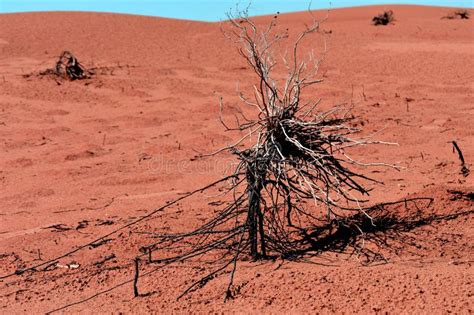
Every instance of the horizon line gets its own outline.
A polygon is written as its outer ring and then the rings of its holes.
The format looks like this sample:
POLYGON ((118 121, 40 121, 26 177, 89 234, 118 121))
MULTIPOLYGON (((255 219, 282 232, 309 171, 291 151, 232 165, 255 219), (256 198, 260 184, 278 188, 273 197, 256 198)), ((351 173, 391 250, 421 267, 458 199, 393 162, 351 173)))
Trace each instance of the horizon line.
MULTIPOLYGON (((111 0, 110 5, 91 0, 82 0, 78 3, 64 2, 57 0, 49 0, 49 4, 38 4, 37 0, 1 0, 0 5, 0 14, 30 13, 41 12, 80 12, 124 14, 197 21, 206 22, 216 22, 227 20, 226 12, 230 12, 238 7, 239 3, 235 4, 235 0, 213 0, 201 1, 199 8, 189 0, 145 0, 133 1, 135 5, 129 6, 130 0, 111 0), (186 3, 190 5, 189 10, 176 10, 180 3, 186 3), (209 12, 209 6, 213 4, 213 11, 209 12), (232 2, 233 6, 227 8, 232 2), (140 2, 145 5, 140 6, 140 2)), ((332 2, 326 1, 329 5, 325 6, 320 2, 310 7, 311 11, 323 10, 357 8, 369 6, 386 6, 390 5, 421 6, 470 9, 474 8, 472 0, 441 0, 429 1, 425 0, 411 1, 399 1, 395 0, 389 1, 361 0, 356 5, 353 0, 336 0, 332 2)), ((274 1, 261 6, 263 0, 252 1, 248 15, 252 17, 273 14, 278 12, 282 14, 307 11, 311 2, 307 1, 290 2, 274 1)))

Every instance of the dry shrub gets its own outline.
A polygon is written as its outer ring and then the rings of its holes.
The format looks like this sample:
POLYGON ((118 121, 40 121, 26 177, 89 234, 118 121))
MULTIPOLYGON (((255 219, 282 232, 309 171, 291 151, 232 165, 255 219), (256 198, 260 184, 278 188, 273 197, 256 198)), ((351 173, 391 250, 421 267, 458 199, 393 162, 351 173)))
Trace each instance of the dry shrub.
MULTIPOLYGON (((303 92, 312 86, 322 82, 317 73, 326 50, 317 57, 312 51, 304 55, 300 50, 302 43, 313 35, 325 36, 320 27, 321 23, 312 16, 312 23, 293 38, 286 30, 277 32, 276 17, 264 29, 256 25, 244 11, 235 15, 229 14, 228 31, 223 32, 237 44, 239 53, 255 74, 256 79, 252 98, 239 93, 243 106, 253 109, 253 117, 244 115, 244 110, 239 108, 236 126, 230 126, 223 117, 224 103, 221 98, 220 105, 221 111, 220 120, 227 131, 245 133, 237 142, 208 155, 215 155, 225 151, 233 153, 239 162, 231 175, 207 186, 205 190, 214 188, 220 192, 220 201, 225 205, 215 216, 193 231, 181 233, 153 233, 154 241, 141 249, 145 253, 159 252, 161 258, 154 260, 165 265, 188 260, 206 255, 211 261, 221 263, 220 267, 190 285, 183 295, 200 288, 221 273, 230 272, 231 277, 225 299, 232 297, 232 286, 234 274, 239 258, 255 260, 279 257, 291 258, 307 245, 306 237, 315 233, 322 222, 347 222, 355 212, 373 224, 372 219, 365 206, 371 183, 381 183, 364 174, 362 170, 367 167, 392 166, 384 163, 363 163, 351 157, 349 153, 353 148, 374 144, 392 144, 371 139, 373 135, 363 136, 353 122, 350 106, 334 106, 325 110, 320 108, 321 99, 303 99, 303 92), (289 41, 294 42, 280 60, 274 57, 280 54, 281 43, 289 41), (282 80, 276 73, 277 67, 283 67, 286 77, 282 80)), ((362 230, 355 221, 349 228, 357 234, 363 234, 362 230)))
POLYGON ((387 25, 393 22, 394 20, 394 15, 392 10, 388 10, 390 11, 385 11, 382 13, 374 17, 372 20, 373 25, 377 25, 375 26, 382 25, 387 25))
POLYGON ((468 19, 470 18, 470 14, 469 11, 465 10, 458 10, 443 17, 443 19, 468 19))

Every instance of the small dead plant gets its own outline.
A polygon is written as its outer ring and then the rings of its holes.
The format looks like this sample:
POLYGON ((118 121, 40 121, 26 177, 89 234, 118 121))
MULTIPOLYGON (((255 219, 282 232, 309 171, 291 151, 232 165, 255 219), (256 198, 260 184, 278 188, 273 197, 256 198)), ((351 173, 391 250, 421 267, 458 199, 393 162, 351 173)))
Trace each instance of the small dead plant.
POLYGON ((443 17, 443 19, 469 19, 470 17, 470 12, 466 10, 457 10, 443 17))
POLYGON ((55 71, 56 75, 65 78, 72 80, 79 80, 89 78, 91 74, 87 70, 78 60, 72 53, 68 51, 64 51, 60 56, 57 62, 55 67, 55 71))
POLYGON ((373 17, 372 21, 373 25, 377 26, 380 25, 387 25, 393 22, 394 20, 394 15, 392 10, 387 10, 389 11, 384 11, 384 12, 374 17, 373 17))
POLYGON ((54 68, 49 68, 45 70, 37 72, 33 72, 28 74, 23 75, 24 78, 37 77, 50 77, 54 78, 58 85, 62 83, 59 81, 64 79, 73 81, 78 80, 90 79, 95 73, 94 69, 87 69, 71 52, 67 51, 63 51, 58 58, 54 68))

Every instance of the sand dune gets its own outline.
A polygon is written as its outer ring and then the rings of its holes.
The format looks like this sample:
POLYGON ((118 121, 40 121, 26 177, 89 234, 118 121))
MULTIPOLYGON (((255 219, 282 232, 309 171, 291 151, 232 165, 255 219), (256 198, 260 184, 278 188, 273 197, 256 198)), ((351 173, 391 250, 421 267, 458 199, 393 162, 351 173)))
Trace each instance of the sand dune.
MULTIPOLYGON (((231 156, 194 161, 196 151, 211 152, 240 137, 223 131, 218 118, 217 95, 222 95, 231 107, 237 104, 236 82, 245 90, 253 80, 253 74, 236 53, 236 47, 222 36, 219 23, 206 23, 126 15, 88 13, 0 14, 0 277, 51 258, 96 238, 188 191, 220 177, 232 160, 231 156), (58 84, 49 77, 27 76, 53 66, 58 54, 65 49, 73 52, 86 67, 102 67, 94 79, 58 84)), ((472 198, 458 198, 449 190, 474 191, 473 175, 463 178, 457 153, 453 153, 451 141, 458 141, 468 163, 474 163, 474 27, 473 20, 452 20, 440 19, 453 9, 410 6, 391 6, 397 21, 388 27, 374 27, 369 21, 384 7, 368 7, 333 10, 323 28, 328 34, 328 52, 321 70, 324 81, 313 92, 328 105, 352 100, 368 131, 383 130, 379 138, 400 144, 396 146, 367 148, 354 153, 363 159, 403 165, 402 171, 386 170, 371 174, 386 183, 370 196, 373 203, 418 196, 434 197, 433 213, 445 215, 473 209, 472 198)), ((153 294, 133 300, 131 283, 69 308, 66 312, 302 312, 323 312, 468 313, 473 307, 474 223, 472 213, 450 220, 443 220, 411 231, 416 243, 387 254, 390 263, 365 266, 355 256, 323 254, 312 264, 275 261, 255 265, 243 262, 235 279, 241 293, 232 302, 222 303, 227 277, 222 277, 192 295, 176 302, 185 282, 198 276, 199 265, 176 266, 141 279, 140 289, 153 294)), ((133 277, 132 261, 144 237, 125 230, 101 246, 86 249, 57 261, 62 266, 78 262, 78 269, 52 268, 0 280, 0 312, 25 312, 42 313, 88 297, 133 277), (93 265, 114 253, 115 258, 93 265)), ((194 227, 213 213, 211 196, 183 201, 140 227, 182 230, 194 227)), ((308 13, 279 15, 279 25, 295 33, 303 29, 308 13)), ((302 49, 321 48, 321 42, 314 40, 302 49)), ((257 17, 257 23, 266 23, 273 17, 257 17)))

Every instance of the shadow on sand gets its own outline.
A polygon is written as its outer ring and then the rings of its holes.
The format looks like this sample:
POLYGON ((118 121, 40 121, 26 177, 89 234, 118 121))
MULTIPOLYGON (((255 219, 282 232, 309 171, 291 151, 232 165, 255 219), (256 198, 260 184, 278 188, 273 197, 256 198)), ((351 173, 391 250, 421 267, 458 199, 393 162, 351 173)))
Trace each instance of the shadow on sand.
MULTIPOLYGON (((360 212, 338 221, 334 220, 330 223, 315 227, 310 230, 302 230, 301 249, 290 252, 288 258, 297 260, 303 257, 316 256, 324 252, 330 252, 356 254, 363 257, 363 264, 369 264, 380 261, 387 261, 382 252, 387 251, 399 254, 412 248, 421 248, 420 242, 425 241, 414 230, 424 226, 432 226, 436 223, 450 221, 474 214, 474 209, 465 209, 451 213, 436 213, 433 209, 434 198, 412 198, 396 202, 378 204, 365 210, 365 214, 360 212)), ((470 202, 474 201, 474 192, 449 191, 452 201, 460 200, 470 202)))

